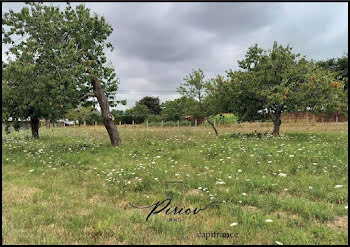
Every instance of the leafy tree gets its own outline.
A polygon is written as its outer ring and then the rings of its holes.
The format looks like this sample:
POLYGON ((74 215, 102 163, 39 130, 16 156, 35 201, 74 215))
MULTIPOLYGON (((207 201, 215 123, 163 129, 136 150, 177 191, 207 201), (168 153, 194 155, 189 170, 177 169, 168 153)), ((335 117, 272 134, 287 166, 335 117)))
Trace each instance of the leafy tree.
POLYGON ((92 109, 89 113, 88 115, 87 122, 90 124, 95 124, 95 122, 100 123, 102 122, 102 118, 100 112, 99 113, 96 109, 92 109))
POLYGON ((3 89, 2 103, 6 110, 7 117, 12 117, 14 121, 30 118, 32 134, 33 138, 39 138, 39 119, 43 117, 47 119, 55 120, 62 116, 67 110, 75 106, 78 102, 77 92, 72 86, 72 81, 60 81, 57 76, 56 78, 54 73, 49 72, 45 73, 39 73, 41 64, 31 66, 27 66, 26 63, 27 57, 21 55, 16 61, 11 61, 3 67, 3 78, 5 81, 5 86, 3 89), (61 84, 67 84, 65 86, 61 84))
POLYGON ((318 61, 317 63, 321 68, 325 69, 329 69, 335 72, 336 79, 339 79, 344 81, 344 90, 348 91, 348 53, 346 53, 346 54, 339 58, 332 58, 325 61, 318 61))
POLYGON ((218 135, 217 130, 211 119, 212 115, 215 115, 217 109, 213 103, 209 101, 205 101, 207 94, 208 88, 210 85, 210 81, 204 81, 205 76, 202 70, 198 69, 199 70, 193 70, 191 74, 187 75, 186 76, 177 91, 182 95, 195 101, 197 103, 193 105, 197 107, 197 116, 195 117, 204 118, 212 126, 214 130, 216 135, 218 135))
POLYGON ((197 105, 197 101, 191 98, 186 97, 182 97, 177 99, 171 100, 165 101, 167 102, 162 103, 161 107, 162 107, 161 115, 163 120, 166 121, 176 121, 181 120, 182 116, 187 115, 191 115, 195 117, 199 117, 199 113, 197 105))
POLYGON ((258 119, 262 119, 267 116, 273 121, 274 126, 273 135, 279 135, 281 123, 281 112, 305 111, 309 110, 316 111, 324 111, 345 110, 342 100, 344 96, 342 88, 344 82, 334 79, 334 73, 328 70, 323 70, 313 62, 309 62, 304 58, 297 58, 301 55, 292 53, 292 48, 288 46, 284 47, 274 42, 272 50, 265 51, 256 45, 249 48, 244 60, 238 61, 239 66, 244 71, 228 72, 229 84, 230 90, 225 90, 232 93, 232 98, 234 101, 234 110, 240 118, 241 121, 250 121, 258 119))
POLYGON ((180 105, 179 100, 169 100, 163 103, 162 104, 162 108, 161 115, 163 120, 166 121, 174 121, 181 120, 184 110, 182 106, 180 105))
POLYGON ((141 99, 141 100, 136 103, 137 104, 145 105, 148 109, 150 113, 150 114, 159 115, 161 111, 160 101, 158 97, 146 96, 141 99))
POLYGON ((162 117, 159 115, 150 114, 147 116, 147 120, 150 122, 157 122, 155 123, 160 122, 162 121, 162 117))
POLYGON ((9 63, 10 70, 19 72, 15 74, 8 73, 7 81, 11 81, 11 88, 15 90, 24 84, 22 91, 27 95, 14 95, 13 102, 17 109, 11 112, 14 117, 31 116, 32 130, 37 128, 34 132, 38 133, 37 123, 40 117, 54 119, 64 114, 65 110, 76 107, 78 101, 85 101, 87 105, 96 103, 87 99, 92 98, 97 100, 101 108, 103 121, 113 146, 119 145, 121 141, 113 117, 109 111, 109 106, 119 102, 115 100, 118 82, 114 69, 106 65, 105 48, 113 49, 112 44, 105 42, 113 30, 111 26, 107 24, 104 17, 100 17, 89 12, 91 11, 83 5, 79 5, 74 9, 69 5, 62 11, 57 7, 44 5, 40 3, 27 3, 31 8, 25 7, 18 13, 11 11, 3 15, 3 43, 11 44, 10 53, 16 57, 16 61, 9 63), (46 105, 55 106, 46 108, 42 106, 44 100, 38 100, 45 95, 46 105), (25 101, 33 102, 25 110, 23 106, 25 101), (21 37, 20 42, 14 41, 17 36, 21 37), (66 109, 58 110, 61 106, 66 109), (34 102, 31 98, 37 98, 34 102), (25 83, 21 83, 26 78, 25 83))
POLYGON ((90 107, 88 107, 78 106, 77 108, 69 110, 65 116, 67 119, 75 121, 79 121, 79 125, 84 122, 85 122, 89 119, 91 114, 94 109, 90 107))
POLYGON ((148 110, 147 106, 139 104, 137 104, 132 108, 128 109, 125 111, 126 115, 127 115, 131 118, 131 122, 133 119, 135 122, 136 123, 140 123, 144 122, 147 118, 149 114, 149 110, 148 110))
POLYGON ((113 109, 111 112, 111 113, 114 117, 115 118, 115 122, 118 123, 120 121, 124 122, 125 120, 124 121, 125 117, 125 114, 123 110, 119 110, 113 109))
POLYGON ((196 107, 198 107, 197 111, 199 116, 197 117, 204 117, 205 115, 203 104, 204 96, 205 98, 206 88, 206 83, 204 80, 205 76, 202 70, 198 69, 199 70, 194 70, 188 75, 186 75, 177 90, 181 95, 187 97, 185 98, 190 98, 196 101, 196 107))

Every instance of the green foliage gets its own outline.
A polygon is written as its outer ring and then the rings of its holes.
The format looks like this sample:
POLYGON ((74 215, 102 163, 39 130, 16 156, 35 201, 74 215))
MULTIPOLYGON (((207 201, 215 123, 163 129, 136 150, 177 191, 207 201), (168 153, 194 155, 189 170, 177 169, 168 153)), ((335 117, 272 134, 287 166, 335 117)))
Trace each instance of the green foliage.
POLYGON ((196 117, 204 117, 206 114, 203 103, 206 93, 206 81, 204 81, 205 76, 202 70, 198 69, 199 70, 194 70, 188 75, 186 75, 177 90, 181 95, 187 98, 189 98, 195 101, 196 102, 195 107, 195 108, 192 115, 196 115, 196 117))
POLYGON ((135 123, 140 123, 144 122, 147 118, 149 113, 147 106, 139 104, 137 104, 132 108, 128 109, 125 111, 125 115, 128 117, 126 123, 131 123, 133 119, 135 123))
POLYGON ((232 113, 235 102, 233 100, 232 96, 232 92, 230 92, 229 87, 227 87, 228 83, 223 76, 218 75, 215 77, 210 79, 206 84, 206 96, 204 100, 205 110, 206 108, 207 115, 214 115, 220 113, 232 113))
POLYGON ((119 110, 113 109, 111 112, 111 113, 114 117, 115 119, 115 123, 117 123, 118 125, 119 121, 120 121, 124 122, 124 118, 125 114, 123 110, 119 110))
POLYGON ((240 121, 251 121, 259 119, 263 119, 267 116, 271 118, 274 122, 279 121, 281 112, 304 111, 308 110, 317 111, 344 111, 344 105, 342 104, 343 94, 341 88, 343 88, 343 82, 334 79, 334 73, 320 69, 317 65, 312 62, 308 62, 305 58, 298 58, 301 55, 292 53, 292 48, 288 46, 284 47, 275 42, 271 50, 265 51, 257 46, 250 47, 244 59, 237 62, 242 70, 234 72, 231 70, 227 72, 228 82, 219 88, 224 92, 229 93, 234 103, 234 107, 233 112, 237 113, 240 121))
POLYGON ((163 120, 166 121, 174 121, 181 120, 183 115, 190 115, 194 117, 198 117, 200 115, 199 110, 198 103, 195 99, 183 96, 183 97, 173 100, 169 100, 163 103, 162 104, 162 108, 161 115, 163 120))
POLYGON ((148 122, 160 122, 162 121, 162 117, 159 115, 149 114, 147 118, 148 122))
POLYGON ((216 123, 225 124, 232 124, 236 122, 238 118, 233 114, 227 113, 223 113, 225 114, 218 114, 214 116, 214 118, 216 122, 216 123))
POLYGON ((79 125, 85 122, 86 122, 89 124, 94 124, 95 120, 96 122, 100 122, 102 121, 101 114, 97 113, 97 112, 98 111, 91 107, 87 107, 79 106, 77 108, 69 110, 65 117, 66 118, 70 120, 77 121, 79 121, 79 125))
MULTIPOLYGON (((106 65, 105 48, 114 49, 106 40, 113 30, 111 26, 107 24, 104 18, 91 13, 84 5, 79 5, 74 9, 69 5, 62 11, 56 6, 46 6, 41 3, 28 3, 18 14, 12 11, 3 14, 2 22, 3 26, 3 43, 12 45, 7 55, 14 57, 14 61, 10 61, 6 65, 3 61, 3 88, 5 92, 3 96, 3 107, 12 118, 42 117, 53 120, 63 116, 68 110, 76 107, 82 100, 86 100, 95 94, 90 80, 95 77, 99 78, 103 89, 111 103, 116 103, 114 98, 118 83, 114 69, 106 65)), ((85 101, 84 105, 93 105, 96 101, 85 101)))
POLYGON ((346 53, 346 54, 339 58, 333 58, 323 61, 318 61, 317 63, 321 68, 335 72, 335 79, 339 79, 344 81, 344 89, 347 90, 348 90, 348 53, 346 53))
POLYGON ((145 96, 139 101, 135 103, 138 104, 145 105, 148 109, 150 113, 150 114, 159 115, 161 111, 161 109, 160 102, 158 97, 145 96))

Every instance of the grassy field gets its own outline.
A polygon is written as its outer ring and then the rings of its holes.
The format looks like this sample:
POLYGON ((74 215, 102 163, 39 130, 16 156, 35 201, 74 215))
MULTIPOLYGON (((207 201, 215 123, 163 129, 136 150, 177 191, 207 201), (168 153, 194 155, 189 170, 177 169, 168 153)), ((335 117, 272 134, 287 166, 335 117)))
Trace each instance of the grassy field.
MULTIPOLYGON (((2 136, 2 235, 4 244, 164 244, 168 243, 185 244, 347 244, 348 240, 348 174, 348 134, 347 123, 337 124, 315 124, 308 126, 282 125, 282 136, 277 138, 267 135, 246 134, 255 130, 260 132, 271 130, 271 125, 255 124, 220 127, 218 139, 211 129, 202 127, 133 128, 123 126, 119 128, 123 143, 121 147, 111 147, 104 127, 76 127, 48 129, 40 128, 40 140, 32 140, 29 131, 21 131, 2 136), (182 222, 168 222, 169 216, 162 214, 153 215, 146 221, 150 209, 137 209, 130 206, 129 202, 141 206, 150 205, 165 198, 164 183, 171 181, 184 181, 184 206, 192 208, 200 208, 214 201, 220 201, 199 214, 182 216, 182 222), (234 238, 211 237, 206 239, 199 234, 215 232, 220 233, 234 233, 234 238), (181 235, 181 223, 184 228, 184 240, 173 240, 169 237, 181 235), (174 235, 164 238, 164 228, 174 235)), ((178 190, 171 191, 175 197, 179 195, 178 190)))

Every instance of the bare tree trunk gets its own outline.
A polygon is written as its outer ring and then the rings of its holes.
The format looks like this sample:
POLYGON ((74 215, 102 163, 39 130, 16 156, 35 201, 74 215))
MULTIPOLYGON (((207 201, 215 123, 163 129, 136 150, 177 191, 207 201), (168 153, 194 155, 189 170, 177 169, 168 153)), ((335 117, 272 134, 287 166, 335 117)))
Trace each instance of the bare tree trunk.
POLYGON ((30 125, 31 125, 32 137, 36 139, 39 139, 39 124, 40 122, 38 118, 32 117, 31 116, 30 125))
POLYGON ((218 133, 216 128, 214 124, 208 119, 207 120, 210 125, 211 125, 215 132, 216 136, 218 136, 218 133))
POLYGON ((92 84, 94 91, 96 97, 97 97, 99 104, 101 108, 101 111, 103 122, 107 131, 109 135, 112 146, 117 146, 121 144, 121 140, 116 126, 114 122, 114 118, 112 114, 110 114, 109 109, 109 104, 108 99, 104 93, 100 82, 97 78, 93 78, 92 80, 92 84))
POLYGON ((281 121, 280 118, 280 114, 276 115, 276 117, 274 121, 274 126, 273 135, 275 136, 279 136, 280 132, 281 121))

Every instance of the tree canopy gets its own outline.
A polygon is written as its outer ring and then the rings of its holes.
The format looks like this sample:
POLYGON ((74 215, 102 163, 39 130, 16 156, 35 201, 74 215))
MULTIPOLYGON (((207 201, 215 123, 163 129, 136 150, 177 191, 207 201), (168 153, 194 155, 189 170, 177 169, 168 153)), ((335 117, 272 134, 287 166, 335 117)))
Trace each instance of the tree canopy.
MULTIPOLYGON (((105 18, 92 13, 83 5, 78 5, 74 10, 69 4, 62 12, 58 7, 45 5, 41 3, 28 3, 18 14, 11 10, 3 15, 3 43, 10 44, 9 54, 16 59, 5 65, 5 82, 10 85, 4 89, 15 90, 22 89, 21 93, 15 94, 9 99, 5 99, 6 108, 10 108, 13 117, 21 117, 30 116, 33 121, 37 122, 40 117, 52 119, 63 115, 69 108, 73 108, 81 101, 85 101, 89 104, 94 104, 96 97, 100 105, 103 120, 113 145, 121 144, 118 132, 113 121, 113 117, 109 112, 109 105, 117 103, 115 98, 118 82, 114 69, 106 64, 105 48, 113 50, 112 44, 105 41, 114 29, 105 21, 105 18), (34 103, 28 107, 24 106, 27 100, 34 103), (51 107, 43 107, 43 102, 47 102, 51 107), (40 99, 45 95, 45 100, 40 99), (86 101, 92 97, 92 101, 86 101), (8 103, 12 100, 12 104, 8 103)), ((38 137, 38 127, 35 132, 38 137)))
POLYGON ((137 104, 145 105, 148 109, 150 114, 159 115, 161 111, 161 107, 159 98, 158 97, 146 96, 145 96, 136 103, 137 104))
POLYGON ((322 70, 316 63, 307 61, 304 57, 300 58, 300 54, 294 54, 290 46, 283 47, 274 42, 272 49, 265 51, 256 45, 249 48, 244 59, 237 62, 242 70, 233 72, 231 69, 227 74, 228 81, 222 89, 226 92, 231 93, 232 105, 234 106, 233 110, 239 117, 241 121, 252 121, 269 117, 274 123, 274 134, 278 136, 281 123, 280 117, 282 112, 303 111, 344 111, 345 107, 342 101, 344 97, 342 90, 344 82, 340 80, 336 80, 333 72, 329 70, 322 70))

